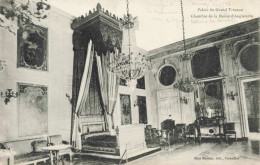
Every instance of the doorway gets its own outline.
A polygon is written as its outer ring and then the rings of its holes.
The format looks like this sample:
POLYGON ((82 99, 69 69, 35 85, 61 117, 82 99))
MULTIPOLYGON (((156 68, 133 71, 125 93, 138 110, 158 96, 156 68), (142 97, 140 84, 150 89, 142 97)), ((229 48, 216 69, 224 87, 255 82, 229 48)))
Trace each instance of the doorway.
POLYGON ((257 80, 247 81, 243 82, 243 89, 244 99, 243 104, 244 102, 244 108, 246 113, 245 117, 246 117, 247 124, 246 122, 248 133, 248 137, 251 138, 260 138, 260 106, 259 108, 260 100, 259 96, 260 94, 260 81, 259 79, 257 80))

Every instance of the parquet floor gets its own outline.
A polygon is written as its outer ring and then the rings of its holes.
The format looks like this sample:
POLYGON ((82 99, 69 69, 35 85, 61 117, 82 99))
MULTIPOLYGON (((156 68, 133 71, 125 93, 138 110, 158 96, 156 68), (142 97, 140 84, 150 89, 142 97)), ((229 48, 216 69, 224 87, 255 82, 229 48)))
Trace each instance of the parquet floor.
MULTIPOLYGON (((238 165, 242 164, 245 165, 260 165, 260 141, 252 140, 247 141, 232 142, 229 144, 222 142, 223 143, 210 142, 206 142, 199 144, 192 142, 187 142, 175 144, 168 147, 164 148, 160 151, 150 155, 128 162, 128 165, 187 165, 191 164, 206 165, 215 165, 219 164, 238 165)), ((74 158, 73 162, 68 162, 66 161, 61 164, 89 165, 110 165, 116 164, 115 162, 107 161, 100 159, 90 159, 85 157, 83 158, 74 158)))

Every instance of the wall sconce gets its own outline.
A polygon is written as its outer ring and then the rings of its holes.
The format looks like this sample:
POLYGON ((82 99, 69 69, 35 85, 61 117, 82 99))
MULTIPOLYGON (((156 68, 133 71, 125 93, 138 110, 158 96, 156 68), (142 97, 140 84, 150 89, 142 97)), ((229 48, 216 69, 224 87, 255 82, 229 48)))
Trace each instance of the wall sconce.
POLYGON ((0 61, 0 70, 4 70, 7 65, 6 66, 5 61, 1 60, 0 61))
POLYGON ((70 97, 71 96, 66 93, 66 97, 67 97, 70 103, 71 105, 72 103, 72 98, 70 97))
POLYGON ((235 96, 238 96, 238 93, 234 93, 232 90, 229 95, 228 93, 227 96, 227 97, 234 101, 235 100, 235 96))
POLYGON ((137 98, 136 101, 134 103, 134 107, 139 106, 138 103, 137 98))
POLYGON ((185 103, 183 104, 188 104, 188 99, 185 97, 181 97, 180 100, 180 102, 185 103))
POLYGON ((9 101, 10 103, 10 98, 12 97, 16 98, 18 96, 18 92, 15 93, 11 90, 13 89, 7 89, 5 93, 1 92, 1 97, 5 98, 4 103, 5 101, 6 106, 9 101))

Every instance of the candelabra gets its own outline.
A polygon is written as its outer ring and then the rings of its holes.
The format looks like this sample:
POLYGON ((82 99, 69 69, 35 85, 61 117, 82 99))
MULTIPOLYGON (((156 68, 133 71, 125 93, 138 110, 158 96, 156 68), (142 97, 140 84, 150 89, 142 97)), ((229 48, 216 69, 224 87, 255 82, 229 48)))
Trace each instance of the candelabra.
POLYGON ((188 104, 188 99, 185 97, 181 97, 180 100, 180 102, 185 103, 183 104, 188 104))
POLYGON ((234 101, 235 100, 235 96, 238 96, 238 93, 234 93, 232 90, 229 95, 228 93, 227 96, 227 97, 234 101))
POLYGON ((6 93, 1 92, 1 97, 5 98, 4 103, 5 101, 6 106, 8 102, 10 102, 11 97, 17 98, 16 97, 18 96, 18 92, 13 92, 12 89, 8 89, 4 92, 6 93))

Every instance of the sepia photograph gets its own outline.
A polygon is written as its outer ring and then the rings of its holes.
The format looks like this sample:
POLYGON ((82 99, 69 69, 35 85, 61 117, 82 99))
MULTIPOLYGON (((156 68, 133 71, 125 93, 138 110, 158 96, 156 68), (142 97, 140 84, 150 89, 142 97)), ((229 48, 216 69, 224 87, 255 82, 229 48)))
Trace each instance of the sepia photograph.
POLYGON ((260 165, 260 160, 260 0, 81 0, 0 0, 0 165, 260 165))

